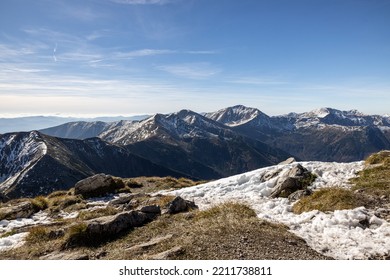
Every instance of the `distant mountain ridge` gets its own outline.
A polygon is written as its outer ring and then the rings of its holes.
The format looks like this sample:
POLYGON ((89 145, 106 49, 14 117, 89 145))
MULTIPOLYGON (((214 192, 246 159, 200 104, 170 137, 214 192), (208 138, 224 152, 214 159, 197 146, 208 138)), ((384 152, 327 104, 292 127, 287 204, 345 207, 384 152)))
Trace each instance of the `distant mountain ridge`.
POLYGON ((210 113, 206 115, 215 120, 226 114, 230 114, 230 118, 235 118, 236 122, 233 126, 227 122, 225 124, 230 126, 235 131, 253 139, 257 139, 269 145, 283 150, 303 160, 336 161, 352 161, 361 160, 370 154, 381 150, 390 148, 390 116, 366 115, 355 110, 345 111, 329 108, 322 108, 304 113, 291 113, 286 115, 270 117, 259 111, 253 108, 251 117, 246 117, 244 121, 239 121, 242 112, 247 112, 248 108, 239 105, 229 108, 223 109, 215 113, 210 113), (234 117, 230 112, 236 112, 234 117))
MULTIPOLYGON (((390 116, 367 115, 355 110, 345 111, 329 108, 322 108, 302 113, 293 113, 277 116, 269 116, 255 108, 250 108, 242 105, 238 105, 202 115, 207 119, 223 125, 233 131, 247 138, 265 143, 273 148, 277 148, 303 160, 339 161, 351 161, 360 160, 370 154, 380 150, 390 148, 390 116)), ((202 120, 199 116, 185 116, 187 109, 177 113, 165 115, 158 114, 142 121, 125 121, 117 122, 113 125, 108 125, 104 128, 90 128, 86 131, 94 130, 96 132, 87 136, 96 136, 110 142, 126 145, 143 141, 155 133, 163 135, 167 133, 171 136, 180 133, 190 122, 183 119, 180 126, 178 122, 169 124, 169 119, 173 120, 175 115, 182 115, 189 120, 191 118, 202 120)), ((46 129, 41 132, 60 137, 67 137, 70 130, 63 125, 56 128, 46 129), (53 133, 54 129, 63 130, 62 134, 53 133)), ((198 125, 196 129, 182 133, 181 137, 192 135, 198 137, 206 126, 198 125)), ((71 134, 75 138, 82 138, 80 134, 71 134)), ((217 135, 222 132, 213 133, 217 135)))
POLYGON ((161 166, 157 165, 130 152, 124 148, 104 141, 98 138, 90 138, 85 140, 63 139, 45 135, 36 131, 0 135, 0 192, 9 197, 25 197, 46 194, 55 190, 72 187, 77 181, 97 173, 105 173, 123 177, 136 176, 172 176, 179 177, 184 175, 161 166))
POLYGON ((291 113, 279 116, 269 116, 257 109, 238 105, 202 115, 186 109, 172 114, 156 114, 143 120, 123 120, 112 122, 73 122, 37 131, 18 133, 0 134, 0 192, 14 196, 39 194, 71 186, 78 180, 93 174, 101 172, 123 177, 154 175, 188 177, 196 179, 216 179, 276 164, 292 156, 300 160, 307 160, 347 162, 361 160, 370 154, 385 149, 390 149, 390 116, 366 115, 355 110, 343 111, 330 108, 323 108, 303 113, 291 113))
POLYGON ((81 121, 88 122, 112 122, 122 120, 141 120, 150 116, 148 115, 139 115, 137 116, 132 116, 128 117, 120 116, 107 117, 87 118, 69 117, 47 116, 30 116, 26 117, 4 118, 0 118, 0 133, 21 132, 25 132, 42 129, 46 128, 60 125, 71 122, 77 122, 81 121))

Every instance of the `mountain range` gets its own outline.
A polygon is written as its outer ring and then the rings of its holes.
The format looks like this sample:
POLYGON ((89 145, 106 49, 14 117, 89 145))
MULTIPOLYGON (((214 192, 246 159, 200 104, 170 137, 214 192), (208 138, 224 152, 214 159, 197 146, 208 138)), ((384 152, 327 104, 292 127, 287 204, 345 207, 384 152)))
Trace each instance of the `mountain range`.
POLYGON ((25 132, 35 130, 43 129, 48 127, 57 126, 69 122, 95 122, 99 121, 104 122, 112 122, 120 120, 141 120, 150 116, 148 115, 139 115, 135 116, 126 117, 122 116, 112 116, 92 118, 63 117, 55 116, 32 116, 9 118, 0 118, 0 133, 21 132, 25 132))
POLYGON ((9 133, 0 135, 0 192, 9 197, 32 196, 71 187, 79 180, 96 173, 105 173, 123 177, 146 176, 171 176, 210 180, 224 177, 275 164, 292 156, 300 160, 310 160, 346 162, 360 160, 372 153, 385 149, 390 149, 390 116, 366 115, 355 110, 343 111, 330 108, 323 108, 300 114, 294 113, 278 116, 269 116, 257 109, 239 105, 214 112, 201 114, 186 109, 173 114, 157 114, 142 120, 124 120, 109 122, 94 121, 90 122, 80 121, 67 123, 38 131, 9 133))

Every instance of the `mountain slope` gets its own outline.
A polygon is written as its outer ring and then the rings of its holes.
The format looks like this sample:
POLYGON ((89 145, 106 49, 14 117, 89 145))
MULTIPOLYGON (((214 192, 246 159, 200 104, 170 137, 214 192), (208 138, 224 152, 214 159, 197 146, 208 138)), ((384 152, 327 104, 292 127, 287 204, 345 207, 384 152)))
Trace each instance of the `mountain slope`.
POLYGON ((290 156, 290 155, 280 150, 272 148, 264 143, 238 135, 228 127, 194 112, 187 110, 183 110, 177 113, 166 115, 158 114, 148 119, 138 123, 129 123, 114 128, 99 135, 105 140, 118 144, 125 145, 132 152, 152 161, 193 177, 204 179, 213 179, 246 171, 276 163, 290 156))
POLYGON ((0 170, 1 174, 0 191, 9 197, 32 196, 49 193, 54 190, 70 188, 78 181, 88 176, 98 173, 105 173, 123 177, 144 176, 181 176, 183 175, 152 163, 131 153, 122 147, 105 142, 98 138, 83 140, 62 139, 49 136, 33 131, 34 132, 6 134, 0 136, 0 170))
POLYGON ((390 149, 390 120, 389 116, 365 115, 355 110, 347 111, 342 111, 330 108, 323 108, 300 114, 292 113, 281 116, 270 117, 254 108, 247 108, 243 106, 236 106, 209 113, 205 115, 228 126, 237 132, 253 139, 259 140, 273 147, 279 148, 304 160, 339 161, 351 161, 360 160, 372 153, 384 149, 390 149))
POLYGON ((99 122, 88 122, 80 121, 78 122, 72 122, 66 123, 61 125, 40 130, 44 134, 56 137, 74 139, 85 139, 89 138, 96 137, 101 133, 109 128, 113 123, 99 122))

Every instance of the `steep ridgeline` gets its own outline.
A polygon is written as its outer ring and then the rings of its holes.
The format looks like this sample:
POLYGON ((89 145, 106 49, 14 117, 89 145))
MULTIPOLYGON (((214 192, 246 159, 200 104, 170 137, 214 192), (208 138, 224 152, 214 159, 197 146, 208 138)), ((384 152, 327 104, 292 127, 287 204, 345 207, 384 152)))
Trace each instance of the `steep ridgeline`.
POLYGON ((152 163, 131 153, 125 148, 105 142, 98 138, 92 138, 85 140, 62 139, 45 135, 36 131, 31 132, 13 133, 0 135, 0 192, 11 198, 15 197, 34 196, 41 194, 46 194, 59 189, 66 189, 73 186, 79 180, 97 173, 105 173, 123 177, 144 176, 183 176, 169 169, 152 163))
POLYGON ((236 133, 228 127, 189 110, 183 110, 177 113, 166 115, 158 114, 141 122, 124 123, 104 132, 98 136, 107 141, 126 146, 130 151, 154 162, 192 177, 204 179, 214 179, 274 164, 291 156, 283 151, 276 149, 256 140, 245 137, 236 133))
POLYGON ((76 139, 84 139, 96 137, 101 133, 106 130, 110 128, 115 123, 97 122, 91 122, 80 121, 76 122, 71 122, 59 125, 59 126, 52 127, 40 130, 43 133, 51 136, 63 138, 76 139))
POLYGON ((293 113, 281 116, 270 117, 256 109, 239 105, 204 115, 209 118, 231 127, 234 130, 248 137, 262 141, 273 147, 281 149, 303 160, 336 161, 350 161, 361 160, 370 154, 381 150, 390 148, 390 116, 365 115, 355 110, 349 111, 344 111, 328 108, 323 108, 309 112, 299 114, 293 113))

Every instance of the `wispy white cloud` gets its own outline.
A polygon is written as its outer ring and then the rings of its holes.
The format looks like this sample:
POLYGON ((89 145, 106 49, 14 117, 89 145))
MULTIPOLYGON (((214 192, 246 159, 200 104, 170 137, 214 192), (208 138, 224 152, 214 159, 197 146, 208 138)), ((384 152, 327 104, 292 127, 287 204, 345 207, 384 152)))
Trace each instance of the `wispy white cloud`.
POLYGON ((112 2, 120 4, 135 5, 162 5, 173 2, 173 0, 109 0, 112 2))
POLYGON ((94 31, 85 37, 87 41, 93 41, 97 39, 99 39, 105 37, 111 33, 109 30, 96 30, 94 31))
POLYGON ((177 64, 165 65, 157 66, 156 69, 164 71, 176 76, 192 79, 206 79, 214 76, 221 72, 222 70, 206 62, 201 62, 197 63, 191 63, 177 64))
POLYGON ((138 57, 154 56, 159 55, 173 54, 177 52, 178 51, 173 50, 163 49, 141 49, 137 50, 134 50, 126 52, 117 52, 113 54, 113 58, 126 59, 130 59, 138 57))

